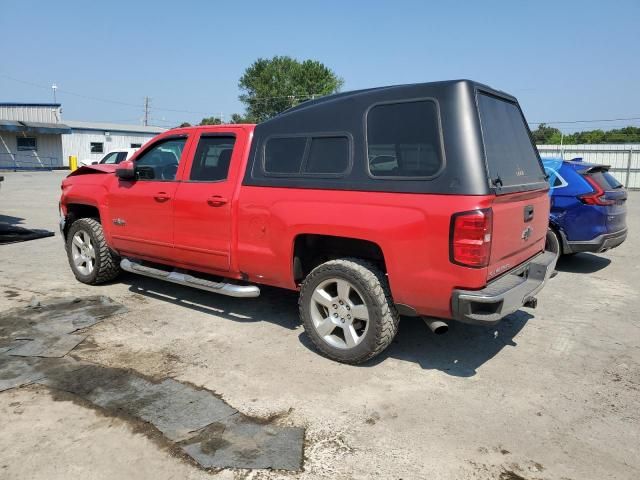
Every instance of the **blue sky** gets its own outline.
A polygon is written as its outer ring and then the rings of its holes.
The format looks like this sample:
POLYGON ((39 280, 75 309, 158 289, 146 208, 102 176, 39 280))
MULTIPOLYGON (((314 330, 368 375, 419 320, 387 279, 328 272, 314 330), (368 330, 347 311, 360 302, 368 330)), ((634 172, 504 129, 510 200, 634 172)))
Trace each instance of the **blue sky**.
MULTIPOLYGON (((4 48, 0 65, 0 101, 52 101, 51 84, 56 82, 65 119, 140 123, 144 96, 151 97, 151 122, 168 127, 184 121, 197 121, 204 116, 242 112, 237 82, 242 73, 256 58, 283 55, 321 60, 345 80, 343 91, 374 86, 469 77, 518 96, 529 122, 640 117, 640 28, 640 1, 455 1, 439 2, 417 1, 259 1, 227 2, 201 1, 163 2, 109 1, 101 2, 2 0, 0 11, 0 40, 4 48), (81 96, 108 99, 108 103, 81 96)), ((637 121, 560 125, 564 130, 619 127, 628 124, 640 126, 637 121)))

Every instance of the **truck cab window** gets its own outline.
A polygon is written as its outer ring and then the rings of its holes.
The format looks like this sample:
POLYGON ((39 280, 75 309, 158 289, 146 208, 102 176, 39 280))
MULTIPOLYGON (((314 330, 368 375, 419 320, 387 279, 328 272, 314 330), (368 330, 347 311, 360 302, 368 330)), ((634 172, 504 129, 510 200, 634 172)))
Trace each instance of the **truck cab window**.
POLYGON ((189 179, 193 181, 217 181, 226 180, 228 173, 235 141, 235 137, 231 136, 212 136, 208 137, 201 137, 194 157, 189 179))
POLYGON ((179 162, 186 142, 186 138, 173 138, 155 144, 148 150, 141 155, 136 161, 136 170, 139 180, 159 180, 170 181, 175 180, 179 162))

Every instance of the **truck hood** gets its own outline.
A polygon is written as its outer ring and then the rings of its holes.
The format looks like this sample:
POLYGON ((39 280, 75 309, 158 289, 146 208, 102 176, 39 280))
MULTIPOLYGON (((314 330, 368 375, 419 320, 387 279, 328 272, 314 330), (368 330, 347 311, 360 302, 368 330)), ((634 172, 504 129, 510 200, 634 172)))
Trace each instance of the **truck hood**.
POLYGON ((89 165, 80 167, 74 171, 69 174, 68 177, 79 175, 90 174, 95 174, 100 173, 105 174, 114 173, 117 167, 117 164, 98 164, 94 165, 89 165))

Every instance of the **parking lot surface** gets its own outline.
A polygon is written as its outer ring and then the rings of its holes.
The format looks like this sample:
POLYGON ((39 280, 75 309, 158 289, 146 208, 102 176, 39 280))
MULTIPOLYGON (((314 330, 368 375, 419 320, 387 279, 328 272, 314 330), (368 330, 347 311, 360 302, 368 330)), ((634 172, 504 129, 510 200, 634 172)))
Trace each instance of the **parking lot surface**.
POLYGON ((129 310, 106 318, 83 331, 87 338, 68 354, 73 360, 130 372, 159 382, 169 379, 212 392, 242 414, 281 427, 304 428, 304 461, 301 472, 236 469, 205 469, 176 452, 136 422, 40 383, 0 392, 0 478, 147 478, 155 480, 177 478, 283 478, 574 479, 640 479, 640 408, 640 236, 640 193, 629 193, 629 239, 619 248, 600 255, 582 254, 560 260, 557 274, 539 295, 537 310, 521 310, 491 329, 453 323, 447 335, 434 336, 419 319, 403 318, 396 341, 380 357, 362 366, 339 365, 316 354, 298 321, 296 293, 266 288, 257 299, 235 299, 126 274, 116 282, 95 288, 78 283, 71 274, 57 227, 59 186, 65 172, 6 173, 0 196, 0 221, 22 227, 55 231, 55 236, 0 246, 0 311, 61 297, 108 296, 129 310))

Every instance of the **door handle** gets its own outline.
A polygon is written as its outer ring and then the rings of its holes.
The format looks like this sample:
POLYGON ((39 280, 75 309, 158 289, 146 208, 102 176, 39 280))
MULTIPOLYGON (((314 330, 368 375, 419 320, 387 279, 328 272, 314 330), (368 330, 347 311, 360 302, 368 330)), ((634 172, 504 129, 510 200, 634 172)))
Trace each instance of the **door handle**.
POLYGON ((165 202, 169 200, 170 200, 171 197, 165 192, 159 192, 154 195, 154 199, 159 202, 165 202))
POLYGON ((207 201, 208 205, 212 206, 213 207, 219 207, 224 205, 228 203, 227 199, 223 197, 218 195, 215 195, 210 197, 207 201))

